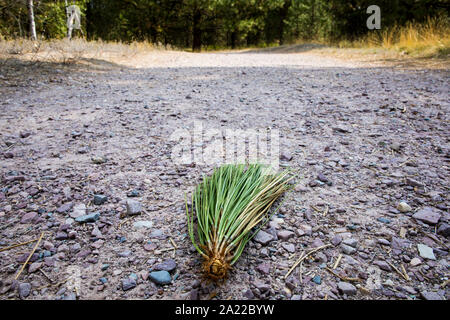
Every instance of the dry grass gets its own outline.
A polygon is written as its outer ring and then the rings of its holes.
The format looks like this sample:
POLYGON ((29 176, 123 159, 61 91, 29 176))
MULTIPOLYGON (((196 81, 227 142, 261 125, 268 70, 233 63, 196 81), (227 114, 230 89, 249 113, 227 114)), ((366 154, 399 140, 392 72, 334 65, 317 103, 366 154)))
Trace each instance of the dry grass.
POLYGON ((383 49, 392 50, 403 55, 419 58, 448 58, 450 51, 450 23, 448 17, 437 17, 435 18, 430 18, 424 23, 420 24, 411 22, 404 26, 398 26, 378 31, 372 32, 366 37, 357 41, 352 42, 346 41, 342 41, 337 46, 341 48, 348 48, 383 49))
POLYGON ((132 58, 138 54, 163 49, 147 42, 135 42, 128 44, 117 42, 89 41, 82 39, 67 40, 67 39, 50 41, 44 40, 32 41, 25 39, 17 39, 15 40, 0 40, 0 59, 17 58, 32 61, 41 61, 67 64, 79 62, 84 59, 100 59, 112 62, 124 59, 128 59, 132 58))

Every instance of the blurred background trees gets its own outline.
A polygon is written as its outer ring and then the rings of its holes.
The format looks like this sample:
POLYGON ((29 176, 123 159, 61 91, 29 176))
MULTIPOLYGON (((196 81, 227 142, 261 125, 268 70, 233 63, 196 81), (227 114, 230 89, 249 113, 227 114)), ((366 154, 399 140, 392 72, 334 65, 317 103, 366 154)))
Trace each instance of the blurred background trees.
MULTIPOLYGON (((69 5, 74 4, 78 5, 82 12, 82 28, 88 39, 98 39, 128 42, 135 41, 148 41, 152 43, 184 48, 191 48, 195 51, 205 48, 217 49, 250 46, 262 46, 289 43, 299 40, 317 40, 326 41, 353 40, 365 35, 370 31, 366 27, 367 14, 366 10, 369 5, 375 4, 381 7, 382 28, 404 25, 413 21, 417 23, 423 22, 429 17, 441 16, 448 20, 449 3, 444 0, 79 0, 75 1, 69 0, 69 5)), ((64 0, 34 0, 35 27, 38 38, 45 39, 64 38, 67 32, 64 0)), ((31 37, 28 0, 0 0, 0 38, 31 37)))

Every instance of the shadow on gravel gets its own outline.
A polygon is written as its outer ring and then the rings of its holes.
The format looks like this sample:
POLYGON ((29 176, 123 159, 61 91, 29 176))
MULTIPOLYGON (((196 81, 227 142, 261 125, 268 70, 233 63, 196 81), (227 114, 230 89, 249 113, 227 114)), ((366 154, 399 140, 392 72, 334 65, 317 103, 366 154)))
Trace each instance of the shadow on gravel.
POLYGON ((11 57, 0 57, 0 75, 5 76, 8 72, 15 71, 23 71, 30 75, 37 71, 51 71, 57 69, 70 69, 76 71, 100 71, 112 68, 125 68, 125 66, 101 59, 89 58, 69 59, 63 62, 59 61, 28 60, 11 57))

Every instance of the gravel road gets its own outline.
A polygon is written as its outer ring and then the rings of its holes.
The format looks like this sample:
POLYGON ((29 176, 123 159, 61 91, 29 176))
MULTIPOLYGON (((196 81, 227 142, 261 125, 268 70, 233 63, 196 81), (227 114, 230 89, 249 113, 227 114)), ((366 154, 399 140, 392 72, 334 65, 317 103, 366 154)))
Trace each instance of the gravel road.
MULTIPOLYGON (((41 63, 30 65, 17 61, 4 64, 0 70, 0 251, 0 299, 376 299, 449 299, 449 159, 449 70, 407 69, 355 60, 341 60, 307 51, 298 53, 258 51, 193 54, 161 51, 112 61, 91 58, 76 65, 41 63), (179 165, 171 155, 177 143, 169 138, 178 130, 191 133, 197 122, 207 130, 279 130, 279 166, 292 168, 300 173, 299 184, 287 196, 278 213, 255 239, 251 241, 225 283, 217 285, 203 280, 199 272, 201 260, 187 237, 184 200, 204 174, 211 172, 213 166, 200 163, 179 165), (44 237, 22 272, 18 274, 37 242, 8 249, 11 245, 38 239, 42 232, 44 237), (318 247, 323 247, 309 256, 285 279, 285 275, 301 255, 318 247)), ((192 149, 205 147, 206 142, 193 144, 192 149)))

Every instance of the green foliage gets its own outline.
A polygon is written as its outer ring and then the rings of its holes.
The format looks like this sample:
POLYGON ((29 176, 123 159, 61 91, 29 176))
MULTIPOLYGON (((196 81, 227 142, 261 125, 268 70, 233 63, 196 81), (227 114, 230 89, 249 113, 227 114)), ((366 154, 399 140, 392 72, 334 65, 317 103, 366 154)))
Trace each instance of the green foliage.
MULTIPOLYGON (((301 40, 330 40, 334 41, 358 39, 371 33, 366 27, 367 7, 375 4, 381 7, 382 28, 405 25, 409 22, 423 22, 430 16, 448 16, 449 4, 444 0, 259 0, 78 0, 74 2, 82 9, 82 25, 89 39, 99 39, 129 42, 145 40, 154 43, 192 49, 256 46, 264 46, 301 40)), ((66 31, 65 0, 34 0, 37 36, 48 39, 65 37, 66 31)), ((0 38, 28 37, 28 23, 26 0, 0 0, 0 38)), ((68 0, 70 5, 75 1, 68 0)))
MULTIPOLYGON (((34 9, 37 37, 46 39, 61 38, 65 37, 67 32, 66 21, 65 0, 34 0, 34 9)), ((19 0, 15 1, 7 0, 0 0, 0 36, 7 38, 20 37, 24 37, 28 36, 29 28, 29 24, 27 6, 25 0, 19 0)), ((76 1, 68 0, 69 5, 74 3, 80 7, 82 14, 82 20, 86 19, 84 13, 85 13, 86 5, 90 0, 78 0, 76 1)), ((85 26, 85 20, 81 23, 85 26)))

